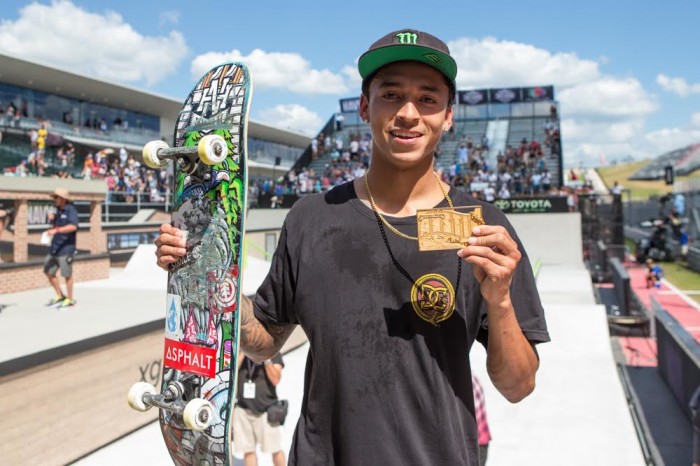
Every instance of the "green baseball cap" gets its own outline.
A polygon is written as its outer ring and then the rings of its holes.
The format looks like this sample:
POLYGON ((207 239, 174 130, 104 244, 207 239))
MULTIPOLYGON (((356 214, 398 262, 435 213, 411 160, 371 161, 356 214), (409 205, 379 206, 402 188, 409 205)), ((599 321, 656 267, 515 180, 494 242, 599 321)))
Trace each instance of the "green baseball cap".
POLYGON ((411 29, 406 29, 390 33, 373 43, 370 47, 360 58, 358 64, 358 70, 363 80, 383 66, 400 61, 416 61, 424 63, 434 68, 447 77, 454 87, 457 71, 456 61, 451 56, 448 46, 442 41, 431 34, 411 29))

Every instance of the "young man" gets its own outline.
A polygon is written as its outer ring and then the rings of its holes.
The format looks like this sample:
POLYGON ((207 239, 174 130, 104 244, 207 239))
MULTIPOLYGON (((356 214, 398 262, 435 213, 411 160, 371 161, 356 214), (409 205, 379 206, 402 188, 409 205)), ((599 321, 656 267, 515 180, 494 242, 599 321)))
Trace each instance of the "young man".
POLYGON ((44 270, 55 293, 55 297, 46 305, 64 308, 75 306, 76 302, 73 298, 73 288, 72 263, 76 248, 76 239, 79 222, 77 210, 69 201, 70 197, 68 190, 58 187, 51 195, 57 210, 52 221, 53 226, 47 231, 52 237, 51 244, 44 265, 44 270), (66 294, 62 292, 56 273, 59 269, 66 282, 66 294))
MULTIPOLYGON (((242 300, 241 345, 246 354, 259 362, 276 354, 296 325, 301 325, 310 341, 302 410, 290 452, 289 464, 443 464, 478 465, 478 446, 470 368, 464 364, 474 339, 487 346, 487 370, 494 385, 510 402, 517 402, 533 391, 539 362, 533 344, 550 340, 530 265, 514 230, 497 207, 473 199, 438 180, 433 168, 434 153, 442 134, 451 128, 457 66, 444 42, 421 31, 405 30, 390 33, 372 45, 358 63, 363 82, 359 114, 372 131, 372 159, 367 175, 322 194, 304 196, 288 213, 268 276, 252 302, 242 300), (418 252, 416 210, 426 208, 476 205, 481 204, 486 224, 475 229, 467 247, 457 251, 418 252)), ((185 253, 182 232, 164 224, 156 241, 158 264, 165 269, 185 253)))

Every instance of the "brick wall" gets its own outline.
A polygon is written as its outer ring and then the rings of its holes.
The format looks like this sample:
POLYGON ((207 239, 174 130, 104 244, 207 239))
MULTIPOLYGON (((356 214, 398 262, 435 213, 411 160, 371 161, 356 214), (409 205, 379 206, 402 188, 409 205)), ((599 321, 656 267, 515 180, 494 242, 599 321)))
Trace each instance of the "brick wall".
MULTIPOLYGON (((43 272, 43 262, 32 261, 24 264, 12 264, 0 265, 0 294, 11 293, 46 287, 50 286, 48 282, 47 278, 43 272)), ((85 256, 77 255, 73 265, 73 273, 76 283, 81 282, 109 278, 109 271, 110 263, 108 254, 93 256, 85 256)), ((63 278, 60 283, 63 285, 63 278)), ((58 275, 60 278, 60 271, 58 275)))

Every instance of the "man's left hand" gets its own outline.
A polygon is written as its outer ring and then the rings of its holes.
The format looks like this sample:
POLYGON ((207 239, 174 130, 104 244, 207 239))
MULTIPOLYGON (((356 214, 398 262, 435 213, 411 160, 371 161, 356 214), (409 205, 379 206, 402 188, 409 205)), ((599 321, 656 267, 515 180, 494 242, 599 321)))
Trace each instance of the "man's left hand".
POLYGON ((469 240, 469 245, 458 251, 458 255, 473 266, 473 274, 481 286, 481 293, 485 300, 492 304, 501 304, 504 299, 509 299, 509 289, 514 271, 522 256, 516 243, 505 228, 499 225, 482 225, 473 229, 472 236, 469 240))

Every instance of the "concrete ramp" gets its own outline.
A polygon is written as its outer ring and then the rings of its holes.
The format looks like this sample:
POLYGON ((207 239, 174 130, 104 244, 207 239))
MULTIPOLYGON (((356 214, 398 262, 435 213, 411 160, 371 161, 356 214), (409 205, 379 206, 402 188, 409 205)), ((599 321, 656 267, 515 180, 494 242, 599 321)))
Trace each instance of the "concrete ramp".
POLYGON ((538 346, 541 362, 535 392, 517 405, 510 404, 495 389, 486 375, 484 350, 478 343, 470 354, 474 370, 484 386, 489 423, 493 437, 489 450, 488 464, 492 466, 517 464, 542 466, 641 465, 645 464, 613 359, 608 333, 605 306, 568 304, 553 304, 544 301, 552 342, 538 346))
POLYGON ((517 232, 525 248, 532 263, 539 259, 545 265, 566 265, 578 267, 583 263, 582 258, 581 218, 579 213, 545 213, 541 214, 511 214, 507 216, 517 232))

